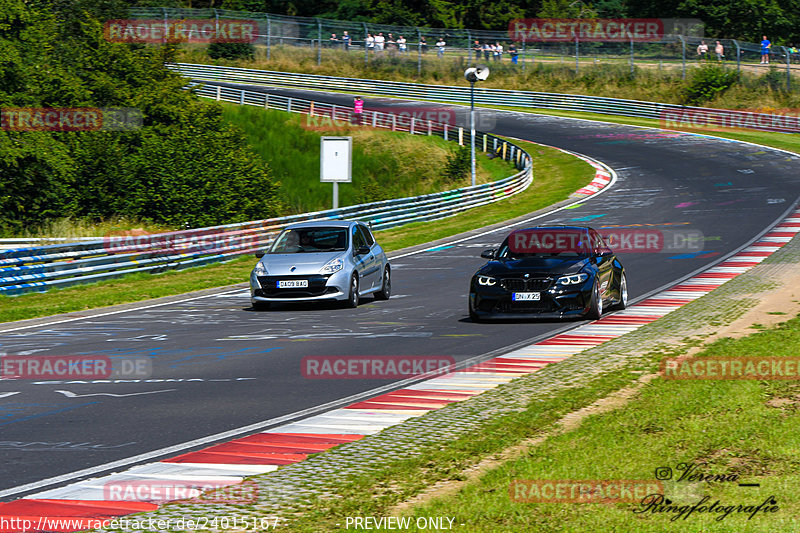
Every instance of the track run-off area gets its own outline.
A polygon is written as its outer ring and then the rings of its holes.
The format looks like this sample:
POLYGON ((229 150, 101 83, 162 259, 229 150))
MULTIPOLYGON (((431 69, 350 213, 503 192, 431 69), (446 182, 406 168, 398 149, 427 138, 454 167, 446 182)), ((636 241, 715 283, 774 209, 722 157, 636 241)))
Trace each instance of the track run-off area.
MULTIPOLYGON (((511 112, 479 110, 484 131, 569 150, 600 161, 613 171, 616 181, 602 193, 528 221, 484 229, 429 247, 389 255, 393 269, 393 297, 386 302, 365 298, 356 310, 306 305, 285 305, 261 312, 250 309, 249 292, 238 288, 158 305, 141 304, 132 309, 24 327, 8 323, 0 326, 0 352, 22 356, 75 355, 142 358, 150 362, 145 380, 3 380, 0 384, 1 463, 0 501, 9 501, 140 464, 163 460, 219 442, 259 432, 357 402, 408 385, 384 379, 314 379, 305 374, 300 361, 311 356, 395 356, 411 358, 452 358, 457 362, 485 360, 587 323, 574 321, 472 323, 467 314, 468 279, 483 262, 480 251, 497 246, 511 229, 539 224, 589 225, 595 227, 659 230, 678 240, 683 235, 703 235, 702 250, 618 254, 626 271, 632 303, 722 261, 751 243, 793 210, 800 195, 800 158, 787 152, 714 137, 590 121, 511 112)), ((353 96, 251 86, 247 88, 350 106, 353 96)), ((431 106, 387 99, 365 99, 391 113, 391 107, 431 106)))

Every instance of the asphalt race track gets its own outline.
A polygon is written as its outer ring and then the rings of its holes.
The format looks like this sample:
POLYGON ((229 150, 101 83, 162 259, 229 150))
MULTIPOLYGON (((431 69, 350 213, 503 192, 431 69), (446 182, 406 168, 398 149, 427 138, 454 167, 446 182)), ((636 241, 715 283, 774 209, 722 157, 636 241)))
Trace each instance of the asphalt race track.
MULTIPOLYGON (((152 365, 151 382, 44 382, 9 380, 0 382, 0 414, 1 500, 9 500, 55 486, 41 481, 96 466, 94 476, 103 471, 101 465, 147 453, 150 461, 165 457, 164 448, 314 408, 384 386, 392 387, 390 380, 308 379, 301 372, 301 358, 312 355, 451 356, 460 361, 506 348, 581 322, 472 323, 467 317, 467 293, 469 277, 482 263, 479 251, 497 245, 508 231, 504 229, 394 260, 393 298, 382 303, 366 297, 356 310, 287 306, 264 312, 251 311, 247 291, 235 291, 197 299, 46 326, 0 331, 0 351, 12 355, 101 355, 146 358, 152 365), (28 489, 14 489, 39 482, 28 489)), ((537 223, 587 224, 596 227, 619 225, 680 232, 701 231, 705 238, 702 251, 621 254, 633 300, 711 264, 750 242, 794 205, 800 195, 800 159, 784 152, 712 138, 592 122, 504 112, 483 112, 484 130, 572 150, 600 160, 615 169, 619 179, 612 188, 575 208, 562 210, 538 219, 537 223)), ((312 98, 350 106, 353 97, 315 93, 312 98)), ((367 99, 365 108, 418 105, 389 100, 367 99)), ((309 99, 309 92, 268 90, 309 99)))

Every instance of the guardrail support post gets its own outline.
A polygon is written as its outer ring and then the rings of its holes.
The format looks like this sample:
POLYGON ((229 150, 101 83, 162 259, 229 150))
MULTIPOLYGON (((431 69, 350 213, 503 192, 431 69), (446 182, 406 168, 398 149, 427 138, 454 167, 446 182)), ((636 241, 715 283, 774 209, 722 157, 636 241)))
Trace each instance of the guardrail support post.
POLYGON ((376 127, 377 125, 377 111, 373 111, 372 120, 372 127, 376 127))
POLYGON ((466 31, 467 37, 468 58, 468 62, 472 63, 473 57, 473 45, 470 31, 468 29, 464 31, 466 31))
POLYGON ((314 116, 314 102, 312 101, 309 106, 309 114, 310 116, 314 116))
POLYGON ((682 57, 682 79, 686 79, 686 44, 684 39, 682 35, 677 35, 681 43, 682 57))
POLYGON ((444 140, 448 140, 448 127, 446 123, 444 125, 443 132, 443 136, 444 140))
POLYGON ((245 101, 245 90, 241 90, 240 94, 239 103, 240 105, 244 105, 245 101))
POLYGON ((418 44, 418 76, 422 75, 421 74, 422 66, 422 52, 421 33, 418 27, 417 26, 418 44))
POLYGON ((292 112, 292 99, 291 97, 287 99, 287 112, 292 112))
POLYGON ((367 25, 364 21, 364 23, 362 23, 364 31, 364 62, 366 66, 368 63, 368 54, 369 50, 367 46, 367 38, 369 34, 367 25))
POLYGON ((396 114, 392 114, 392 126, 391 130, 394 131, 396 131, 396 119, 397 115, 396 114))
POLYGON ((321 25, 321 21, 317 17, 316 22, 317 20, 318 34, 318 41, 317 60, 317 64, 321 66, 321 44, 322 40, 321 25))
POLYGON ((409 131, 412 135, 415 133, 415 117, 412 116, 410 120, 410 124, 409 131))
POLYGON ((432 124, 430 120, 428 120, 427 127, 427 135, 430 136, 431 136, 432 132, 432 124))
POLYGON ((630 42, 630 69, 631 75, 633 78, 634 74, 634 44, 633 37, 631 37, 630 42))
POLYGON ((458 129, 458 142, 459 146, 463 146, 464 145, 463 140, 463 129, 464 128, 460 127, 458 129))
POLYGON ((221 99, 221 86, 217 86, 216 89, 216 95, 215 97, 216 101, 220 101, 221 99))
POLYGON ((267 40, 267 60, 270 60, 271 56, 271 20, 268 13, 267 15, 266 13, 267 21, 267 37, 266 42, 267 40))
POLYGON ((737 40, 733 39, 732 41, 736 47, 737 72, 737 74, 741 74, 741 48, 737 40))
POLYGON ((269 109, 269 95, 268 93, 264 93, 264 107, 265 109, 269 109))
POLYGON ((786 56, 786 85, 787 91, 791 91, 791 73, 790 68, 791 54, 786 46, 780 47, 783 49, 786 56))
POLYGON ((577 76, 579 72, 579 38, 577 34, 575 36, 575 57, 576 55, 575 72, 577 76))

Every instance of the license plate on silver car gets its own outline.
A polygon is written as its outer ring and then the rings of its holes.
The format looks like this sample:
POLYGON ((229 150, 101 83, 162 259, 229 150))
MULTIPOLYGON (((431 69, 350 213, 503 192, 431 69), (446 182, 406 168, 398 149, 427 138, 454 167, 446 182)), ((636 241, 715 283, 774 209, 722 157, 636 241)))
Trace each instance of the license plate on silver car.
POLYGON ((277 283, 277 288, 308 288, 308 280, 278 280, 277 283))
POLYGON ((512 301, 540 301, 540 292, 523 292, 521 293, 512 293, 512 301))

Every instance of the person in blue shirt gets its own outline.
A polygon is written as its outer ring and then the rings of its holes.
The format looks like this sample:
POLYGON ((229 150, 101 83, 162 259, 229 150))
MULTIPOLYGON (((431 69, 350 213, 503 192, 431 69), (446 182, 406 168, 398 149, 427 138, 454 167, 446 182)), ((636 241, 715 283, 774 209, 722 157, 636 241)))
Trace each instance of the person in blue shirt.
POLYGON ((760 42, 761 48, 761 64, 769 64, 769 55, 770 51, 771 43, 764 34, 761 44, 760 42))

